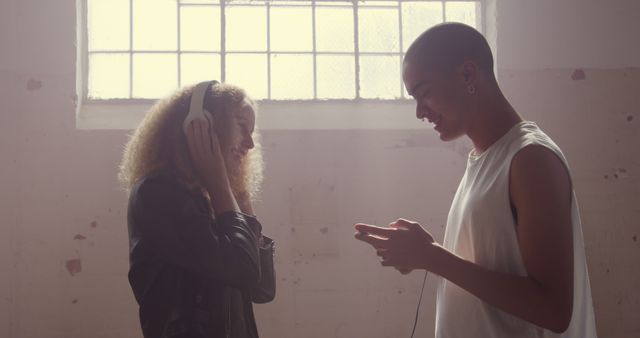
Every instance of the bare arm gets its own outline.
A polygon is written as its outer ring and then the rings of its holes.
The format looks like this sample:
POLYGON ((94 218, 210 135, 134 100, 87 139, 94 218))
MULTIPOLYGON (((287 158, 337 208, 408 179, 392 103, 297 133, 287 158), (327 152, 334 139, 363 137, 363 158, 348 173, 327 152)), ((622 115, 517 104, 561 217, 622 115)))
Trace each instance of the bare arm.
POLYGON ((366 231, 383 238, 379 239, 368 236, 356 235, 360 239, 365 240, 376 247, 383 258, 383 266, 407 266, 427 269, 449 280, 486 302, 502 310, 546 329, 556 332, 564 332, 571 321, 573 294, 573 252, 571 210, 571 183, 564 164, 548 149, 534 146, 525 148, 518 153, 512 162, 510 185, 510 195, 518 216, 518 239, 522 256, 527 272, 527 276, 510 275, 489 270, 455 255, 434 242, 430 234, 416 223, 399 220, 395 229, 374 228, 357 224, 356 229, 366 231))

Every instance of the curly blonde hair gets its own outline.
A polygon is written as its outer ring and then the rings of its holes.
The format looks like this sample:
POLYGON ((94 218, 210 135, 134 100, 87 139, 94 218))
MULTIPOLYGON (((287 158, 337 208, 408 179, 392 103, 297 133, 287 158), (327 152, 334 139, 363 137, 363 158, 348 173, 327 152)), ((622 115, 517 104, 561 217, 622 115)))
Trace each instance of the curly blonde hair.
MULTIPOLYGON (((127 193, 139 179, 149 174, 159 172, 172 175, 192 190, 206 193, 192 166, 183 129, 183 123, 188 113, 191 95, 195 86, 188 86, 177 91, 170 96, 156 102, 145 115, 141 123, 134 131, 125 147, 118 177, 127 193)), ((216 121, 214 129, 218 136, 225 160, 230 154, 232 144, 241 138, 235 114, 246 105, 250 105, 257 113, 257 105, 242 88, 229 84, 218 84, 210 87, 204 98, 204 107, 213 114, 216 121)), ((262 181, 262 170, 263 166, 259 136, 256 130, 253 137, 255 145, 236 168, 227 168, 232 188, 240 204, 256 197, 262 181)))

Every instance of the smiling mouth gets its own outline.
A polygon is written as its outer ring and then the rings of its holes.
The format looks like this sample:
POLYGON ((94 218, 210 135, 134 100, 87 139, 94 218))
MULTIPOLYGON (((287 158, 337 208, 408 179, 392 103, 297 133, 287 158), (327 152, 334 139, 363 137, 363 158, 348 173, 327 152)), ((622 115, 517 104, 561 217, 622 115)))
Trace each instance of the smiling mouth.
POLYGON ((234 155, 240 159, 244 158, 247 154, 247 151, 244 151, 235 149, 233 152, 234 155))
POLYGON ((434 125, 434 127, 437 127, 440 123, 442 120, 442 115, 438 114, 437 114, 432 118, 428 118, 428 122, 434 125))

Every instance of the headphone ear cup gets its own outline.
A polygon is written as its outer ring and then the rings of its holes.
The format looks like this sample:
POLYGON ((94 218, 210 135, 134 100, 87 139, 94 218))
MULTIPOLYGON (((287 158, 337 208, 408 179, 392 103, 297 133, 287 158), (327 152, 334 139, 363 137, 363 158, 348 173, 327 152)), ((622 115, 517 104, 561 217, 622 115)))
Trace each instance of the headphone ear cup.
POLYGON ((203 114, 204 116, 208 122, 209 129, 212 131, 214 130, 214 123, 213 114, 209 111, 205 109, 203 109, 203 114))

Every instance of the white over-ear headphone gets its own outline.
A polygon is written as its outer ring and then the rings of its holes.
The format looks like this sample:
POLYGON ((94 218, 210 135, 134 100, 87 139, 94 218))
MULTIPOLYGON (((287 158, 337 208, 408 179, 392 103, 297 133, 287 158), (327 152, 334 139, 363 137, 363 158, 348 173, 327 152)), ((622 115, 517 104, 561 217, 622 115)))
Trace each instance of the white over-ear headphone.
POLYGON ((211 112, 207 111, 204 107, 204 101, 205 95, 210 86, 219 84, 219 82, 214 80, 215 81, 207 81, 197 84, 193 90, 191 97, 190 104, 189 112, 183 123, 183 130, 186 132, 188 129, 191 122, 197 119, 202 119, 208 121, 210 127, 212 127, 213 120, 213 116, 211 112))

